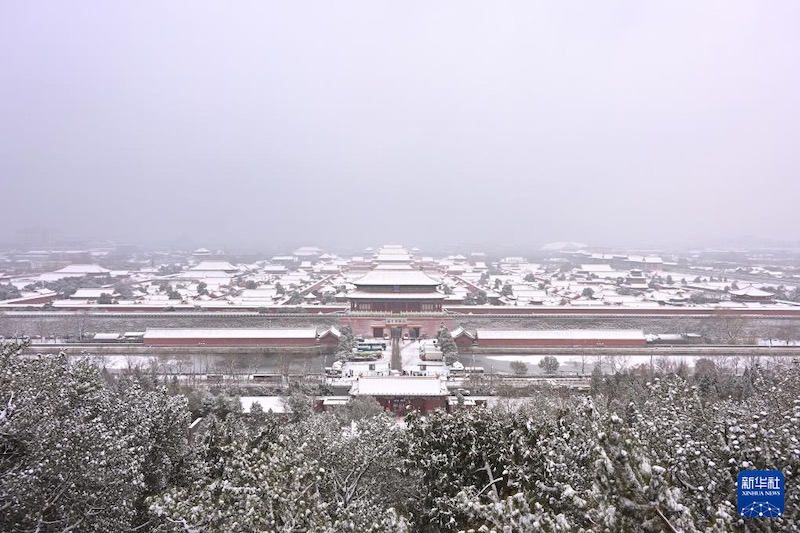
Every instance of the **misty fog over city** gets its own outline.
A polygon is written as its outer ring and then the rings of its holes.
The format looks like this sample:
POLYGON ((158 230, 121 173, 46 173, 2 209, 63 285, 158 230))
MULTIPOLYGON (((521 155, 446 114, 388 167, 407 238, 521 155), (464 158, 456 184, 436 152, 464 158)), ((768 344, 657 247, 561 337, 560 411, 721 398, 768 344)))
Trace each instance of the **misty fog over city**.
POLYGON ((465 533, 800 532, 800 238, 798 125, 800 121, 800 3, 786 1, 612 2, 121 1, 76 0, 71 2, 0 0, 0 368, 0 532, 98 532, 465 533))
POLYGON ((45 231, 51 242, 102 239, 149 245, 203 243, 254 250, 301 243, 348 248, 408 237, 419 245, 446 249, 452 242, 487 245, 500 241, 520 246, 564 240, 633 247, 698 246, 737 241, 795 243, 798 158, 795 142, 800 109, 798 5, 779 1, 765 7, 752 2, 606 3, 489 3, 258 2, 82 2, 4 2, 0 9, 0 169, 6 206, 0 241, 14 246, 45 231))

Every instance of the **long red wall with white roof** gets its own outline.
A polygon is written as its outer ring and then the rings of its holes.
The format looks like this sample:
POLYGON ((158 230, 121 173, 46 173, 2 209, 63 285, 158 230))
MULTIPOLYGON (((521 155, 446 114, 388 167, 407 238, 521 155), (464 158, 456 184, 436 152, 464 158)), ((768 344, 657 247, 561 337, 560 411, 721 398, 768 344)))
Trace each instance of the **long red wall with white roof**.
POLYGON ((553 338, 551 339, 478 339, 478 346, 485 347, 501 347, 506 346, 511 347, 540 346, 590 346, 594 347, 600 345, 606 346, 629 347, 642 347, 647 345, 645 339, 587 339, 553 338))

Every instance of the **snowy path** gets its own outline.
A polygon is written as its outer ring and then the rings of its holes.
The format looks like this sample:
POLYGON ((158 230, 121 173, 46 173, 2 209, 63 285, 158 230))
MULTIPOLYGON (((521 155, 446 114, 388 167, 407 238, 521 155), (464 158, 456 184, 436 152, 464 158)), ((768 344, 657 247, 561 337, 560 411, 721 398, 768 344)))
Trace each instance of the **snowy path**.
POLYGON ((406 370, 416 366, 423 362, 420 358, 420 344, 412 341, 401 348, 401 357, 403 370, 406 370))

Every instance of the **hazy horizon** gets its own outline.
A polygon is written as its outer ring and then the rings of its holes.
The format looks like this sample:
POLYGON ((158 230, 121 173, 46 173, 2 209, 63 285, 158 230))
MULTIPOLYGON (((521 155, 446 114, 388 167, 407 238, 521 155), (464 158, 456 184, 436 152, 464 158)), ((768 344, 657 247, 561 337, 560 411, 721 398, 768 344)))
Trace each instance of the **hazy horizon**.
POLYGON ((5 201, 0 243, 19 243, 45 227, 51 239, 67 242, 108 239, 150 246, 189 241, 201 246, 262 250, 305 244, 349 249, 391 241, 438 249, 494 245, 523 248, 554 241, 579 241, 595 246, 662 248, 744 240, 797 243, 800 154, 795 146, 799 121, 800 5, 795 2, 562 3, 485 3, 463 2, 380 4, 369 2, 53 2, 0 3, 0 171, 5 201))

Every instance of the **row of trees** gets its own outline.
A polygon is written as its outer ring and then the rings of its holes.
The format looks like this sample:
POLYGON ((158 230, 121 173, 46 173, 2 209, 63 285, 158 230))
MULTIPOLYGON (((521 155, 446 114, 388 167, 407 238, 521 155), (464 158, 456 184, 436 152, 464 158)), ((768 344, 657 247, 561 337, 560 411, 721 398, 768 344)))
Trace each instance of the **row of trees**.
MULTIPOLYGON (((750 376, 755 390, 768 389, 771 395, 708 403, 677 374, 650 382, 636 401, 607 402, 605 397, 559 399, 542 395, 526 410, 496 409, 408 416, 403 430, 390 419, 369 410, 364 418, 306 414, 283 426, 263 412, 247 419, 236 414, 214 422, 204 445, 199 475, 190 486, 175 487, 150 500, 152 513, 162 521, 156 528, 166 531, 200 530, 429 531, 735 531, 744 527, 735 510, 735 478, 742 468, 779 468, 787 475, 787 487, 796 481, 798 428, 792 420, 800 416, 797 396, 800 373, 795 366, 779 377, 754 370, 750 376)), ((800 525, 799 495, 790 494, 783 518, 748 522, 749 531, 789 531, 800 525)))
POLYGON ((486 291, 480 290, 476 293, 468 293, 464 298, 464 305, 485 305, 488 301, 488 296, 486 291))
MULTIPOLYGON (((557 373, 560 364, 557 358, 551 355, 542 357, 537 364, 545 375, 553 375, 557 373)), ((528 365, 522 361, 512 361, 510 364, 511 369, 514 374, 518 376, 523 376, 528 374, 528 365)))
MULTIPOLYGON (((592 531, 736 531, 745 527, 735 508, 735 480, 741 469, 782 469, 788 487, 795 487, 800 469, 800 366, 796 363, 768 373, 754 366, 747 376, 752 391, 738 399, 711 399, 676 373, 641 384, 620 374, 611 399, 602 387, 589 398, 541 392, 527 407, 436 412, 425 417, 412 413, 401 426, 366 398, 337 414, 313 414, 308 398, 297 390, 286 400, 292 411, 286 420, 256 408, 245 416, 236 402, 215 402, 207 412, 205 433, 191 445, 186 441, 187 399, 127 378, 108 381, 87 363, 69 364, 62 355, 23 360, 14 349, 4 348, 0 366, 0 531, 319 531, 323 532, 592 531)), ((783 518, 747 521, 747 531, 792 531, 800 528, 800 494, 790 488, 783 518)))

